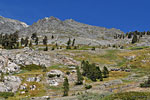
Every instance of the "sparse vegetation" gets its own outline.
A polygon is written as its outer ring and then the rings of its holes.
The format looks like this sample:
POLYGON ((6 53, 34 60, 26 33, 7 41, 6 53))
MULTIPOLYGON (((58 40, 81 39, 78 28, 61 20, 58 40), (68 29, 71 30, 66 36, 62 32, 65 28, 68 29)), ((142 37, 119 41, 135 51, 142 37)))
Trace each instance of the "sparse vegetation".
POLYGON ((147 81, 145 81, 145 82, 140 84, 140 87, 145 88, 150 87, 150 76, 149 76, 147 81))
POLYGON ((39 65, 31 64, 32 65, 27 65, 25 66, 21 65, 21 69, 24 70, 33 71, 31 70, 36 70, 43 69, 43 67, 39 65))
POLYGON ((150 97, 149 98, 150 93, 148 92, 127 92, 123 93, 119 93, 108 96, 101 100, 148 100, 150 97))
POLYGON ((63 87, 64 91, 62 92, 64 92, 63 96, 68 96, 69 88, 69 83, 67 77, 64 79, 63 87))
POLYGON ((0 97, 2 97, 6 99, 9 97, 13 97, 14 95, 14 93, 10 92, 0 92, 0 97))
POLYGON ((85 84, 85 89, 91 89, 92 87, 92 85, 89 85, 85 84))

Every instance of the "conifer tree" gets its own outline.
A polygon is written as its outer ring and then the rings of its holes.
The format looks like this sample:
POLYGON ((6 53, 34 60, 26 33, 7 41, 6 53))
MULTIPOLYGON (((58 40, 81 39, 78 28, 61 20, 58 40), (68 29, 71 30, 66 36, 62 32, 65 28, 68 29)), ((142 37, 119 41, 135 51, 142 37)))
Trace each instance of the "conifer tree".
POLYGON ((25 43, 24 40, 25 42, 24 38, 21 38, 21 46, 25 44, 25 43))
POLYGON ((45 36, 43 40, 43 45, 47 45, 47 36, 45 36))
POLYGON ((39 41, 38 37, 36 37, 35 42, 36 45, 38 45, 38 41, 39 41))
POLYGON ((68 47, 69 45, 70 47, 71 41, 70 37, 67 43, 68 47))
POLYGON ((54 38, 53 34, 51 38, 54 39, 54 38))
POLYGON ((132 39, 132 44, 136 43, 137 41, 137 35, 135 33, 132 39))
POLYGON ((29 37, 26 37, 25 40, 25 47, 29 45, 28 44, 29 40, 28 41, 29 37))
POLYGON ((103 78, 102 73, 99 67, 97 67, 97 76, 98 74, 97 78, 101 81, 103 81, 103 78))
POLYGON ((31 37, 33 41, 37 36, 37 33, 33 33, 31 37))
POLYGON ((103 71, 104 78, 110 77, 109 76, 109 72, 107 68, 107 67, 104 66, 103 71))
POLYGON ((73 47, 75 43, 75 39, 73 39, 72 45, 73 47))
POLYGON ((69 88, 69 83, 67 78, 67 76, 64 80, 63 86, 64 92, 63 96, 68 96, 69 88))
POLYGON ((91 50, 95 51, 95 46, 94 48, 93 46, 91 50))
POLYGON ((82 75, 78 66, 76 67, 77 73, 77 80, 76 85, 80 85, 83 84, 83 79, 82 75))
POLYGON ((29 46, 31 49, 32 45, 32 40, 30 40, 29 46))
POLYGON ((52 51, 55 50, 55 47, 52 47, 51 51, 52 49, 52 51))
POLYGON ((48 46, 46 46, 44 50, 44 51, 48 51, 48 46))
POLYGON ((129 39, 132 38, 132 33, 130 33, 132 32, 128 33, 128 37, 129 39))
POLYGON ((71 49, 70 45, 71 43, 71 39, 69 37, 69 40, 68 40, 66 49, 71 49))
POLYGON ((19 49, 19 42, 17 42, 16 45, 16 49, 19 49))

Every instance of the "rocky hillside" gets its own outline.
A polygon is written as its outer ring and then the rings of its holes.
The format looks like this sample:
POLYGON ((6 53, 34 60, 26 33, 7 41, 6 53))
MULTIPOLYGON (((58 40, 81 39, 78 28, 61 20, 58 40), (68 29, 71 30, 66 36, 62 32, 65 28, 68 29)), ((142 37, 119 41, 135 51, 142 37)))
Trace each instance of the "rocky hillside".
MULTIPOLYGON (((85 24, 80 23, 75 21, 71 19, 65 20, 66 21, 61 21, 60 19, 53 17, 49 17, 51 18, 45 18, 38 21, 32 25, 26 28, 22 29, 19 33, 25 36, 28 35, 29 37, 32 33, 36 33, 40 35, 45 35, 49 37, 51 37, 53 34, 56 38, 55 42, 59 43, 63 43, 67 41, 69 37, 72 38, 76 38, 77 42, 78 45, 78 43, 83 44, 101 44, 105 43, 106 44, 108 42, 108 39, 110 44, 110 40, 115 36, 113 35, 119 34, 123 34, 123 32, 119 30, 112 28, 113 29, 109 29, 102 27, 93 26, 85 24), (107 41, 105 41, 106 39, 107 41), (100 40, 102 41, 99 41, 100 40)), ((54 42, 55 41, 52 41, 50 42, 54 42)))
POLYGON ((28 25, 22 22, 15 20, 7 18, 5 18, 1 16, 0 17, 0 33, 9 33, 7 34, 11 33, 15 33, 14 32, 24 28, 28 27, 28 25))

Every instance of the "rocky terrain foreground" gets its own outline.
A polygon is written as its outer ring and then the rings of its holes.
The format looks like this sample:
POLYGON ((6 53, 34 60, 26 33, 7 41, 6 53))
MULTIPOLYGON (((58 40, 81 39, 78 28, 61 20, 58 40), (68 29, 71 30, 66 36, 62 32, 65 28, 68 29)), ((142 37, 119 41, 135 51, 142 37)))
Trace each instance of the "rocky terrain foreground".
MULTIPOLYGON (((144 88, 143 89, 144 85, 140 85, 145 82, 148 86, 150 81, 149 75, 150 65, 150 36, 146 34, 141 37, 138 35, 139 40, 132 44, 134 38, 128 38, 122 31, 115 29, 107 29, 102 27, 98 27, 80 23, 75 21, 71 19, 62 21, 57 18, 53 17, 47 18, 42 19, 32 25, 29 26, 24 23, 18 21, 0 17, 0 33, 7 34, 14 33, 18 33, 19 37, 17 43, 19 43, 17 48, 5 48, 5 43, 1 43, 0 56, 0 100, 67 100, 148 100, 150 93, 150 88, 144 88), (90 67, 83 69, 83 61, 88 62, 86 66, 94 67, 96 68, 95 72, 88 73, 86 76, 84 72, 90 67), (67 77, 68 81, 69 87, 68 93, 68 97, 64 95, 64 84, 67 77), (24 38, 28 36, 28 41, 27 46, 21 44, 21 38, 24 38), (39 43, 37 44, 33 42, 35 41, 32 37, 33 33, 36 33, 39 39, 39 43), (92 80, 94 76, 97 71, 97 67, 99 72, 98 75, 98 79, 92 80), (71 41, 71 44, 73 39, 75 39, 75 43, 71 45, 67 42, 70 37, 71 41), (47 36, 48 39, 45 45, 43 42, 44 36, 47 36), (82 84, 76 84, 79 79, 83 81, 82 84), (104 65, 108 71, 107 74, 104 70, 104 65), (113 36, 120 36, 120 38, 116 38, 113 36), (88 76, 92 73, 93 76, 88 76), (100 80, 101 77, 104 80, 100 80), (52 39, 52 35, 54 36, 52 39), (109 75, 106 77, 105 75, 109 75)), ((10 46, 7 40, 8 44, 7 46, 10 46)))
POLYGON ((149 63, 149 48, 144 48, 139 50, 123 49, 114 49, 110 48, 104 49, 98 48, 94 51, 88 50, 68 50, 62 49, 64 50, 44 51, 38 51, 34 49, 26 48, 22 49, 12 50, 7 50, 1 49, 1 60, 0 58, 1 65, 0 67, 2 72, 4 73, 4 80, 0 84, 0 92, 12 92, 16 95, 7 99, 20 100, 28 99, 35 100, 46 100, 49 98, 53 100, 82 100, 82 98, 94 98, 91 100, 100 100, 97 98, 103 98, 108 95, 116 93, 134 91, 149 91, 149 88, 144 89, 139 87, 141 83, 147 79, 147 71, 149 63), (85 89, 83 85, 75 85, 77 78, 75 66, 80 66, 80 60, 89 60, 91 63, 94 62, 100 65, 100 69, 103 69, 103 66, 108 66, 110 73, 109 78, 107 78, 102 81, 92 82, 89 78, 84 77, 84 84, 88 84, 92 85, 92 89, 85 89), (63 90, 62 86, 64 79, 67 75, 69 81, 70 87, 69 96, 63 98, 63 90), (47 70, 43 72, 43 68, 37 68, 32 64, 46 66, 47 70), (22 68, 23 65, 28 68, 22 68), (54 77, 50 77, 50 75, 55 75, 54 77), (32 67, 29 70, 28 67, 32 67), (126 68, 123 71, 122 68, 126 68), (71 74, 67 74, 68 71, 71 74), (84 95, 88 95, 86 96, 84 97, 84 95))

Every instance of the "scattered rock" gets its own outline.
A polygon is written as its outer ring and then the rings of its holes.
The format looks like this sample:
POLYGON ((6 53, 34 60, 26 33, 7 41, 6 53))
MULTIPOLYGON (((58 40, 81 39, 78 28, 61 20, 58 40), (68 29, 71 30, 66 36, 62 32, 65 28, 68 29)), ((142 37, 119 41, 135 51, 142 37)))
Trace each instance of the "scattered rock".
POLYGON ((16 92, 18 89, 21 83, 21 79, 19 77, 15 76, 5 76, 4 78, 4 82, 0 82, 0 92, 16 92))
POLYGON ((29 99, 31 100, 50 100, 50 97, 48 96, 44 96, 42 97, 33 97, 29 99))
POLYGON ((52 70, 49 72, 47 72, 47 83, 51 86, 55 86, 60 85, 58 84, 63 82, 64 73, 59 70, 52 70))

